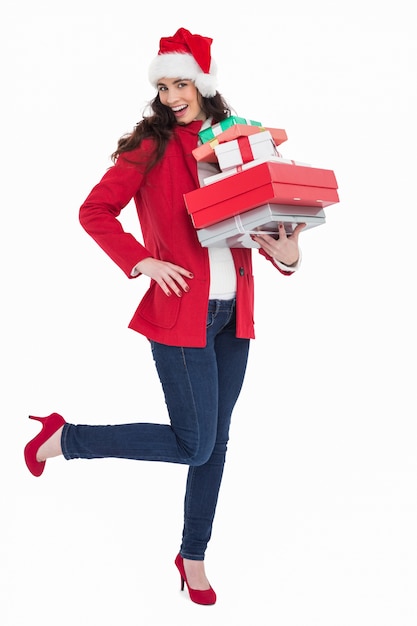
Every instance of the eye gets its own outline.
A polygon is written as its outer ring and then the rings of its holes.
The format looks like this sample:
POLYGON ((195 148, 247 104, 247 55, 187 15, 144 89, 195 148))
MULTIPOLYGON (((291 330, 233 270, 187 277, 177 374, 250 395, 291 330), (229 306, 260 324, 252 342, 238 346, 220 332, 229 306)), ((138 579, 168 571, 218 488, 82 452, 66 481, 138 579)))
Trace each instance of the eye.
POLYGON ((178 87, 181 88, 187 87, 188 86, 188 82, 183 81, 183 82, 178 83, 178 87))
POLYGON ((159 92, 162 91, 166 91, 167 89, 168 88, 164 85, 158 85, 157 89, 159 92))

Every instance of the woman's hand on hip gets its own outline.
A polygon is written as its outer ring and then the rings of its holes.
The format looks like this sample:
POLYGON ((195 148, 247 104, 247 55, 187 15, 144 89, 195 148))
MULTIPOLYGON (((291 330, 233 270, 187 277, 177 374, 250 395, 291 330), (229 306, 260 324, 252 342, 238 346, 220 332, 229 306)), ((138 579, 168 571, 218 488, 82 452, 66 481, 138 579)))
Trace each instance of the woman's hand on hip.
POLYGON ((138 271, 154 280, 161 288, 167 296, 171 296, 172 292, 180 298, 184 292, 188 292, 190 288, 188 284, 184 278, 193 279, 193 274, 189 271, 175 264, 157 259, 152 257, 148 257, 139 262, 136 266, 138 271))

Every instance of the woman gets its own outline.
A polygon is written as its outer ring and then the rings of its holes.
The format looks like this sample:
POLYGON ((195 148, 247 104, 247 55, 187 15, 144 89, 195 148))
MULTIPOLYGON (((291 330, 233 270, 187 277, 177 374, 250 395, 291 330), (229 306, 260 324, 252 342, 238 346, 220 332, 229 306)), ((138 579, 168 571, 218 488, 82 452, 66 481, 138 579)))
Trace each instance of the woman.
MULTIPOLYGON (((239 395, 246 370, 250 339, 254 338, 251 249, 209 249, 201 247, 184 204, 183 195, 198 187, 212 165, 198 165, 191 153, 198 144, 198 133, 204 127, 222 120, 231 114, 229 107, 216 89, 215 66, 211 59, 211 39, 193 34, 181 27, 172 38, 161 38, 159 53, 150 65, 149 78, 158 91, 151 104, 151 114, 140 122, 131 134, 121 138, 113 157, 114 164, 92 190, 80 208, 80 221, 83 227, 130 279, 144 274, 152 280, 129 325, 148 339, 165 396, 170 424, 138 423, 108 426, 69 425, 57 412, 45 418, 31 417, 42 422, 42 431, 25 447, 25 461, 34 476, 42 475, 46 459, 62 454, 67 459, 109 457, 181 463, 189 466, 184 505, 184 523, 182 541, 175 563, 180 573, 182 590, 186 582, 191 600, 199 604, 215 604, 216 596, 205 574, 204 557, 211 533, 225 459, 232 411, 239 395), (118 217, 131 198, 135 200, 144 240, 143 244, 124 231, 118 217)), ((282 225, 278 241, 267 235, 254 236, 261 254, 285 274, 290 275, 299 265, 298 235, 304 225, 299 225, 288 238, 282 225)))

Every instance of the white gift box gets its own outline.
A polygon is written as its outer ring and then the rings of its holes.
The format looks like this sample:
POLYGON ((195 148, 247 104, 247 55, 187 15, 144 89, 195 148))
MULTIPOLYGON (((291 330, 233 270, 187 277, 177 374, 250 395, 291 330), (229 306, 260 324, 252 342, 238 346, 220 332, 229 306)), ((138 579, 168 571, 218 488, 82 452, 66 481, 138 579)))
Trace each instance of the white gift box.
POLYGON ((312 214, 312 207, 296 207, 288 205, 265 204, 214 224, 205 228, 197 229, 197 235, 202 247, 256 248, 260 245, 252 240, 251 235, 261 232, 278 238, 278 227, 280 223, 284 223, 287 235, 291 235, 297 224, 306 223, 305 230, 325 223, 325 214, 323 210, 312 214))
POLYGON ((203 181, 204 186, 208 185, 238 173, 246 170, 263 163, 268 162, 287 164, 289 164, 307 167, 311 167, 311 164, 283 158, 278 152, 276 156, 261 158, 245 163, 213 175, 204 178, 203 181))
POLYGON ((215 147, 214 151, 217 158, 220 169, 224 171, 254 160, 259 159, 276 156, 277 152, 276 146, 271 134, 269 131, 264 131, 248 136, 243 136, 233 140, 222 143, 215 147))

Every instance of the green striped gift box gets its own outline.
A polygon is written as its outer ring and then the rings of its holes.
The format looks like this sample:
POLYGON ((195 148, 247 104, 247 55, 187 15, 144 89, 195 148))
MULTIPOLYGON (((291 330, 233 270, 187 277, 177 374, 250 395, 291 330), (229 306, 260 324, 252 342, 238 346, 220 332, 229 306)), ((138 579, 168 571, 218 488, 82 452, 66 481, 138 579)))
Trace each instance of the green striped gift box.
POLYGON ((239 124, 255 126, 262 126, 261 122, 256 121, 235 116, 231 116, 220 122, 210 127, 203 130, 199 132, 199 137, 202 143, 206 143, 212 140, 219 134, 234 125, 239 124))

